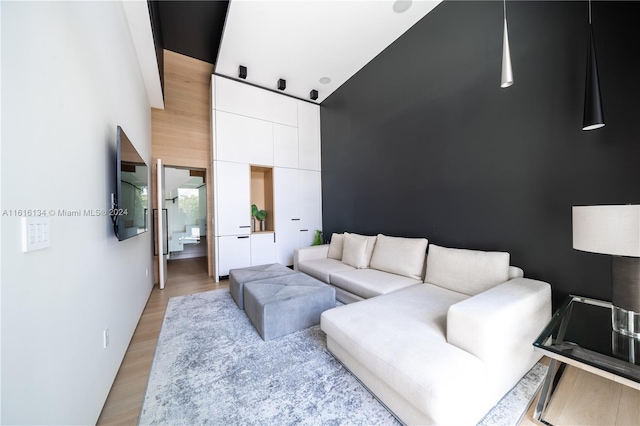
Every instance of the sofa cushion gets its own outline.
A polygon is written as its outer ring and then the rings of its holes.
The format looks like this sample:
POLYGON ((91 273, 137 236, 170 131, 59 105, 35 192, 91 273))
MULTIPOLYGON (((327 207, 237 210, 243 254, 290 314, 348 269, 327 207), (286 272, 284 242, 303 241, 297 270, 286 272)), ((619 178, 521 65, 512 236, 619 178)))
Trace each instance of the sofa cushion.
POLYGON ((366 252, 366 268, 370 267, 370 263, 376 243, 377 239, 377 236, 369 236, 357 234, 352 234, 350 235, 355 235, 357 236, 366 238, 368 240, 366 252))
POLYGON ((342 261, 347 264, 356 268, 364 268, 368 266, 367 257, 367 245, 368 241, 366 237, 354 234, 347 234, 344 238, 342 261))
POLYGON ((446 248, 431 244, 427 258, 427 265, 425 283, 430 283, 450 290, 469 295, 475 295, 507 281, 509 277, 509 268, 510 254, 505 252, 486 252, 474 250, 446 248))
POLYGON ((418 284, 421 284, 421 280, 410 278, 373 269, 352 269, 350 270, 338 271, 330 273, 330 283, 336 287, 340 288, 363 298, 369 298, 385 294, 418 284))
POLYGON ((353 267, 343 263, 338 260, 325 258, 323 259, 312 259, 301 262, 298 265, 298 270, 326 283, 330 283, 330 274, 333 272, 349 270, 353 270, 353 267))
POLYGON ((331 259, 342 260, 343 252, 344 234, 333 233, 331 239, 329 246, 327 257, 331 259))
POLYGON ((330 347, 334 342, 356 359, 366 370, 385 383, 420 411, 429 414, 429 420, 435 424, 453 424, 470 423, 469 415, 474 421, 481 412, 482 392, 486 378, 484 365, 479 359, 465 351, 447 343, 446 338, 446 319, 448 307, 469 297, 432 285, 421 284, 386 295, 325 311, 321 317, 321 328, 327 334, 330 347), (466 409, 460 409, 462 402, 466 409))
POLYGON ((400 275, 414 279, 421 280, 423 271, 428 240, 423 238, 414 238, 392 237, 378 234, 370 263, 370 267, 378 270, 400 275))

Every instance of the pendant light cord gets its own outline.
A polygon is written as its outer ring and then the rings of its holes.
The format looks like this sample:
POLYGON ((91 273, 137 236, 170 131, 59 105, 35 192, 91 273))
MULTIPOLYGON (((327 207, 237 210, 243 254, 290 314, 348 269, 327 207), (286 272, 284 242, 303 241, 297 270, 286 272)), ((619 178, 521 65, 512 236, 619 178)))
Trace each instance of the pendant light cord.
POLYGON ((592 17, 591 12, 591 0, 589 0, 589 24, 591 25, 592 20, 591 15, 592 17))
POLYGON ((504 18, 506 21, 506 0, 503 1, 504 9, 504 18))

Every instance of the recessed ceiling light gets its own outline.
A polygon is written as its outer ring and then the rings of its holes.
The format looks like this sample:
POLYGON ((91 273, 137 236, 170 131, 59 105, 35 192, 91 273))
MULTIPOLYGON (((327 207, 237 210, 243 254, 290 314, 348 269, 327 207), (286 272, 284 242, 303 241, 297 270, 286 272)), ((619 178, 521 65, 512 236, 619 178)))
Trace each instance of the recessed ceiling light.
POLYGON ((319 82, 322 84, 327 84, 331 82, 331 79, 328 77, 323 77, 319 79, 319 82))
POLYGON ((410 8, 412 4, 412 0, 396 0, 393 5, 393 11, 400 14, 405 12, 410 8))

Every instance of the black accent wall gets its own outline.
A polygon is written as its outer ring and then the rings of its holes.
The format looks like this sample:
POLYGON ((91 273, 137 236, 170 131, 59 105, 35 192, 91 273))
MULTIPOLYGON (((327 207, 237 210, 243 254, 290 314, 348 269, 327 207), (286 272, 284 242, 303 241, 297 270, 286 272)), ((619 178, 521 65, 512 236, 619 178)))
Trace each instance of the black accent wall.
POLYGON ((606 127, 590 132, 581 131, 588 39, 588 2, 506 2, 515 85, 500 89, 503 22, 503 2, 444 2, 367 65, 322 104, 323 232, 328 239, 333 231, 427 237, 431 242, 442 246, 511 252, 511 263, 524 268, 526 277, 548 281, 553 287, 555 307, 568 294, 577 294, 610 300, 610 257, 572 250, 571 209, 573 205, 640 203, 640 27, 636 22, 640 12, 639 2, 592 2, 593 23, 606 127))

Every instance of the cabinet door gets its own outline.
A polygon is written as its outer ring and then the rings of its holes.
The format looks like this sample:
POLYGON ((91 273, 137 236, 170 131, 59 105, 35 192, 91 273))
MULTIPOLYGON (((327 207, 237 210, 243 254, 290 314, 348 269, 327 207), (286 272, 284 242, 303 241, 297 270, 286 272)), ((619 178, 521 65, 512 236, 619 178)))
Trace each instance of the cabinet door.
POLYGON ((297 128, 278 124, 273 124, 274 156, 274 166, 279 167, 293 168, 298 169, 298 133, 297 128))
POLYGON ((251 219, 250 208, 250 172, 248 164, 234 163, 219 161, 215 161, 214 164, 216 180, 216 197, 215 202, 216 222, 216 236, 237 235, 242 234, 247 236, 250 232, 251 219))
POLYGON ((310 246, 313 242, 315 235, 315 230, 322 230, 322 202, 321 179, 321 172, 304 170, 299 170, 299 208, 301 221, 300 224, 300 246, 305 247, 310 246))
POLYGON ((300 220, 299 207, 299 171, 296 169, 292 169, 276 167, 274 170, 274 199, 275 209, 276 231, 280 224, 300 220))
POLYGON ((275 123, 278 123, 296 127, 298 122, 297 115, 297 100, 288 96, 268 91, 265 91, 268 97, 269 111, 270 115, 269 120, 275 123))
POLYGON ((276 244, 276 262, 289 266, 293 264, 293 251, 300 246, 300 225, 301 219, 299 213, 299 171, 295 169, 280 168, 276 167, 274 170, 274 193, 276 244))
POLYGON ((251 265, 251 251, 250 238, 247 234, 240 236, 233 236, 217 237, 218 241, 218 275, 223 276, 228 275, 230 269, 247 267, 251 265))
POLYGON ((271 92, 246 84, 218 76, 214 76, 214 96, 213 109, 265 120, 271 120, 271 96, 271 92))
POLYGON ((298 100, 298 133, 299 155, 299 168, 302 169, 320 171, 321 169, 320 129, 320 119, 319 106, 298 100))
POLYGON ((275 239, 273 233, 259 234, 255 233, 251 235, 251 265, 254 266, 275 263, 276 259, 275 250, 275 239))
POLYGON ((301 232, 297 223, 290 223, 283 225, 285 226, 276 229, 276 242, 275 246, 276 250, 276 262, 286 266, 290 266, 293 265, 293 256, 294 250, 300 247, 301 232))
POLYGON ((273 165, 273 134, 272 123, 266 121, 225 112, 217 111, 215 115, 216 143, 216 160, 247 163, 262 165, 273 165))

